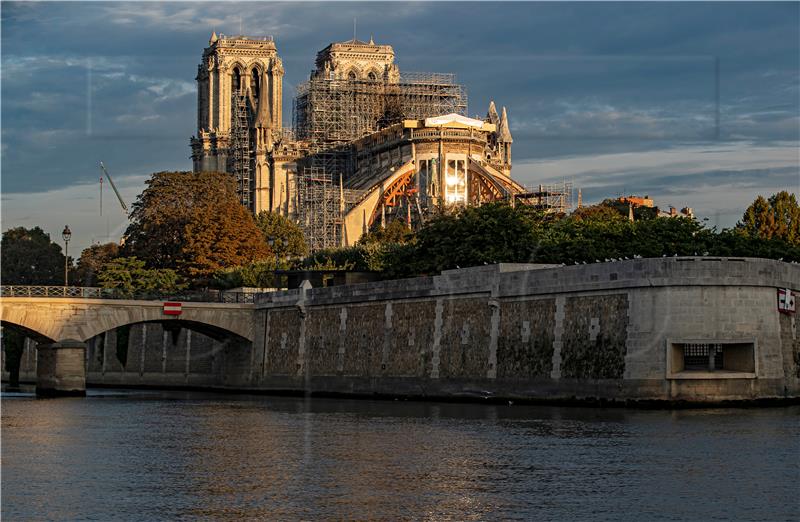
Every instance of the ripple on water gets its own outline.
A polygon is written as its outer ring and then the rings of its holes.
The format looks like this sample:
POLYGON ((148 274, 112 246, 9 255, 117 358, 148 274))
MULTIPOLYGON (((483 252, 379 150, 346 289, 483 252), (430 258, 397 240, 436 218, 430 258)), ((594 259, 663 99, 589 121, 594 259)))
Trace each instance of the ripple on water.
POLYGON ((30 393, 4 393, 2 403, 2 515, 9 520, 306 519, 332 518, 464 520, 492 519, 545 520, 583 519, 672 520, 791 520, 797 517, 798 452, 800 437, 800 408, 687 411, 683 412, 338 400, 217 395, 205 393, 90 390, 87 399, 36 400, 30 393))

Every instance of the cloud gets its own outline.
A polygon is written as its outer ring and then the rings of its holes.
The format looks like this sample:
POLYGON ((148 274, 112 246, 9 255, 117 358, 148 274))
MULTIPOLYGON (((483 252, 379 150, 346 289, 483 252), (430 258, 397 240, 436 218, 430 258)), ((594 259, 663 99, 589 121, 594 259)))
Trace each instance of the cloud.
POLYGON ((655 151, 600 154, 515 163, 514 176, 524 184, 549 183, 572 180, 576 189, 581 187, 586 203, 595 202, 622 194, 649 194, 662 206, 672 205, 677 207, 692 206, 700 216, 713 216, 719 226, 732 226, 745 208, 758 194, 770 195, 781 190, 789 190, 800 194, 800 162, 795 141, 768 145, 739 142, 690 145, 655 151))

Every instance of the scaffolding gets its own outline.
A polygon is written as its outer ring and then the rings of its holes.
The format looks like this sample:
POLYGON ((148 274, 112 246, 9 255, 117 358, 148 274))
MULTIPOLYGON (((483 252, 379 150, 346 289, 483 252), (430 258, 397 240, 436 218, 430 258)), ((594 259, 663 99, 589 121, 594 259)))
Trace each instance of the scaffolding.
POLYGON ((228 171, 233 174, 236 180, 237 195, 241 203, 249 210, 253 210, 252 194, 253 192, 251 172, 252 152, 250 144, 251 122, 250 111, 248 105, 248 98, 242 90, 234 92, 232 96, 232 116, 228 162, 228 171))
POLYGON ((348 178, 351 153, 349 145, 352 141, 406 119, 419 119, 451 113, 467 115, 467 93, 463 86, 456 83, 454 74, 436 73, 402 73, 397 83, 378 81, 344 80, 313 78, 299 85, 293 107, 293 129, 295 137, 308 143, 309 155, 302 160, 302 173, 297 180, 298 206, 298 220, 305 233, 311 252, 341 245, 341 230, 342 216, 362 196, 362 191, 343 189, 340 181, 348 178))
POLYGON ((311 253, 323 249, 341 246, 341 235, 342 211, 340 193, 340 187, 334 185, 332 176, 319 167, 306 167, 298 177, 297 183, 298 205, 298 221, 303 230, 311 253))
POLYGON ((403 73, 398 83, 352 80, 338 80, 314 78, 298 86, 293 108, 293 127, 298 139, 307 140, 313 144, 342 144, 362 137, 405 119, 418 119, 452 113, 467 115, 467 95, 464 87, 456 83, 454 74, 434 73, 403 73))
POLYGON ((572 209, 572 200, 573 186, 571 182, 564 181, 560 183, 550 184, 539 184, 538 187, 525 187, 527 191, 513 195, 516 203, 520 203, 546 212, 565 213, 572 209))

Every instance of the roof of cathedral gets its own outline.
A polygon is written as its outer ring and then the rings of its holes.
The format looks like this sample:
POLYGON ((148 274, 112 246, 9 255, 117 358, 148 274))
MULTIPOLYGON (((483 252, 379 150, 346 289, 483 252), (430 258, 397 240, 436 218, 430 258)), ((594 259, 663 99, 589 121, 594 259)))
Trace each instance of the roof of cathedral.
POLYGON ((424 120, 424 124, 426 127, 447 126, 452 124, 456 124, 461 126, 482 129, 485 123, 484 121, 471 118, 455 113, 451 113, 449 114, 426 118, 424 120))
POLYGON ((346 44, 367 45, 375 45, 374 42, 366 42, 359 40, 354 37, 353 39, 346 41, 341 42, 337 42, 335 43, 346 44))

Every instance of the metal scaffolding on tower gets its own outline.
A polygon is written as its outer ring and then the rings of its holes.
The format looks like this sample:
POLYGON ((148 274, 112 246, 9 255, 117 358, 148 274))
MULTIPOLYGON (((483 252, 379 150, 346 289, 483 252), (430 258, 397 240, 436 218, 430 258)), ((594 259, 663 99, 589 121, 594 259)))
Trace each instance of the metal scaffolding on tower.
POLYGON ((251 173, 252 151, 250 143, 251 123, 250 110, 248 106, 248 97, 242 90, 234 92, 232 96, 232 117, 230 139, 230 147, 228 159, 230 172, 235 176, 237 193, 241 203, 249 210, 253 210, 253 200, 252 196, 253 190, 251 173))
POLYGON ((456 83, 454 74, 436 73, 402 73, 398 83, 360 80, 342 80, 314 78, 298 86, 293 108, 293 126, 297 138, 315 143, 345 143, 359 138, 405 119, 418 119, 452 113, 467 115, 467 94, 464 87, 456 83))

